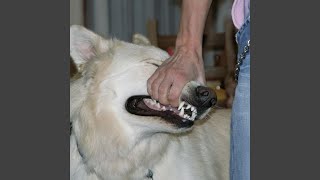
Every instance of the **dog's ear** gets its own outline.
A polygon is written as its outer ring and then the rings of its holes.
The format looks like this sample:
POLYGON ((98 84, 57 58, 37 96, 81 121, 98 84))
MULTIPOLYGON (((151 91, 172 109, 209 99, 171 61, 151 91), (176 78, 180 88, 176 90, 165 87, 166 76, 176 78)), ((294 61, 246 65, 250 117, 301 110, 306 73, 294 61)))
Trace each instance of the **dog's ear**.
POLYGON ((133 43, 138 45, 151 46, 151 43, 148 38, 141 34, 137 33, 133 35, 132 40, 133 43))
POLYGON ((70 54, 74 62, 77 67, 79 72, 81 72, 84 64, 89 61, 93 58, 101 53, 106 52, 108 49, 108 41, 91 31, 81 26, 77 25, 72 25, 70 28, 70 54))

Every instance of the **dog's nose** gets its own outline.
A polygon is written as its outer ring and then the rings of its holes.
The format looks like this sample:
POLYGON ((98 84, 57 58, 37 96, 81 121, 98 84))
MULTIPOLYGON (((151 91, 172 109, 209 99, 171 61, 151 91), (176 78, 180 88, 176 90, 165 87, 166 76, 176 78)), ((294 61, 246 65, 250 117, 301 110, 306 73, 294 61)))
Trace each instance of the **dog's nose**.
POLYGON ((211 107, 216 104, 217 100, 217 97, 215 93, 211 88, 203 86, 200 86, 196 87, 196 95, 199 100, 200 100, 202 105, 206 107, 211 107))

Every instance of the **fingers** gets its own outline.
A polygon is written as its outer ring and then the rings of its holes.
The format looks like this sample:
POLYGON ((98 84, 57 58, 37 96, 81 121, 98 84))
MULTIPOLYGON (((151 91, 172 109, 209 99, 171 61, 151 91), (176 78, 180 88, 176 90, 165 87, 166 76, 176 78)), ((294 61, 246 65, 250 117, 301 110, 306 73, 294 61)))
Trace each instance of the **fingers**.
POLYGON ((205 80, 204 76, 200 76, 197 80, 201 85, 205 85, 206 84, 206 80, 205 80))
POLYGON ((152 76, 148 79, 147 84, 147 90, 150 96, 153 96, 152 85, 154 80, 156 80, 159 74, 159 73, 158 69, 157 69, 152 76))
POLYGON ((165 61, 163 63, 148 80, 147 85, 147 90, 152 98, 158 100, 162 104, 167 105, 169 104, 176 107, 179 105, 179 99, 183 89, 187 82, 192 81, 197 81, 203 85, 206 83, 205 78, 205 73, 203 63, 198 60, 199 56, 191 51, 188 51, 189 54, 184 53, 186 52, 177 53, 165 61))
POLYGON ((147 84, 147 92, 148 92, 150 96, 154 98, 154 94, 157 94, 158 93, 158 88, 160 84, 162 79, 164 78, 165 74, 163 74, 163 69, 169 61, 170 58, 168 59, 162 63, 162 65, 158 68, 156 70, 150 78, 148 79, 147 84), (155 80, 159 81, 155 83, 154 82, 155 80), (161 80, 157 80, 160 78, 161 78, 161 80), (157 92, 155 92, 156 90, 157 92), (157 89, 154 89, 155 88, 157 89))
POLYGON ((150 86, 151 87, 150 89, 152 93, 152 98, 158 100, 162 104, 167 105, 169 104, 175 107, 179 106, 179 101, 180 95, 185 85, 187 80, 181 74, 180 76, 176 74, 175 80, 176 80, 174 84, 174 80, 173 75, 172 75, 159 72, 155 75, 157 75, 153 81, 150 86))
POLYGON ((169 104, 168 95, 169 92, 172 84, 173 82, 172 78, 170 78, 167 74, 164 79, 162 81, 158 89, 158 94, 159 100, 161 104, 167 105, 169 104))
POLYGON ((158 92, 159 92, 158 90, 160 85, 165 77, 165 74, 160 71, 157 74, 157 78, 156 76, 151 85, 151 90, 152 94, 151 95, 153 99, 158 100, 159 100, 159 96, 158 92))
POLYGON ((171 66, 167 64, 170 62, 170 58, 163 62, 163 63, 154 73, 148 80, 147 83, 147 90, 149 94, 153 99, 158 100, 163 104, 168 104, 167 95, 168 92, 171 85, 170 80, 172 78, 169 78, 165 79, 167 74, 166 71, 168 65, 169 67, 171 66), (161 97, 161 98, 159 97, 160 95, 161 97))
POLYGON ((179 101, 180 95, 186 83, 186 81, 175 81, 172 85, 169 91, 168 98, 169 103, 174 107, 178 107, 179 105, 179 101))
POLYGON ((161 104, 167 105, 169 104, 173 106, 173 107, 177 107, 179 105, 179 101, 180 95, 183 89, 183 88, 187 82, 184 80, 177 81, 174 83, 172 78, 169 77, 171 76, 166 76, 163 74, 157 74, 157 76, 153 81, 150 86, 150 90, 153 94, 148 93, 152 96, 153 99, 159 100, 161 104))
POLYGON ((206 83, 205 74, 204 67, 200 67, 198 71, 197 70, 198 75, 197 73, 198 78, 196 79, 201 85, 205 85, 206 83))

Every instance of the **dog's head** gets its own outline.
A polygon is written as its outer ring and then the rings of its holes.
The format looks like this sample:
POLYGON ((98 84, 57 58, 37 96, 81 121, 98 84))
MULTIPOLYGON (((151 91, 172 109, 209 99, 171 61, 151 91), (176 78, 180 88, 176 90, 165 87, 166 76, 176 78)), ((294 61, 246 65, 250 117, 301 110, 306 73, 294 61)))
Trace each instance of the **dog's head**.
MULTIPOLYGON (((133 42, 141 42, 137 44, 128 43, 117 40, 107 40, 92 32, 80 26, 72 26, 70 30, 70 52, 81 76, 77 86, 82 89, 80 95, 75 99, 82 99, 82 104, 86 104, 88 109, 90 109, 92 116, 98 116, 107 121, 109 117, 127 127, 137 127, 149 132, 170 132, 174 133, 184 131, 191 128, 195 120, 203 118, 216 102, 216 96, 211 89, 194 81, 188 83, 184 88, 180 97, 180 107, 175 107, 165 106, 152 99, 147 92, 147 80, 162 63, 165 60, 169 57, 167 53, 160 49, 149 45, 146 39, 134 39, 133 42)), ((141 38, 141 36, 134 36, 134 38, 141 38)))

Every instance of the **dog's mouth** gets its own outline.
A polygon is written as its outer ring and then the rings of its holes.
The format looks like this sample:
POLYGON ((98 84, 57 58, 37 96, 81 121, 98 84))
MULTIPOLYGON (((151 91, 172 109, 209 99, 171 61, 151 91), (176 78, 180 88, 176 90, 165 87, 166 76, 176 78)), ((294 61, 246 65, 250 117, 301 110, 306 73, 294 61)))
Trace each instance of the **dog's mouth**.
POLYGON ((198 119, 197 118, 197 108, 190 104, 185 101, 183 101, 180 103, 178 108, 174 107, 172 107, 169 105, 163 105, 161 104, 157 101, 152 99, 150 96, 141 95, 139 96, 131 96, 127 101, 125 106, 127 111, 132 114, 138 115, 141 116, 156 116, 161 117, 166 121, 173 124, 177 125, 179 127, 190 127, 194 124, 194 120, 198 119))

